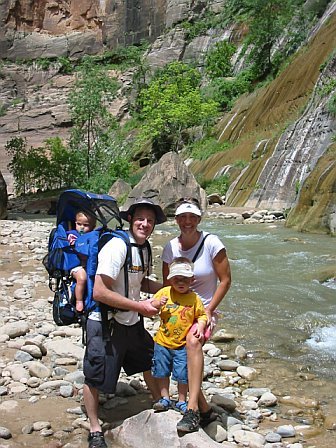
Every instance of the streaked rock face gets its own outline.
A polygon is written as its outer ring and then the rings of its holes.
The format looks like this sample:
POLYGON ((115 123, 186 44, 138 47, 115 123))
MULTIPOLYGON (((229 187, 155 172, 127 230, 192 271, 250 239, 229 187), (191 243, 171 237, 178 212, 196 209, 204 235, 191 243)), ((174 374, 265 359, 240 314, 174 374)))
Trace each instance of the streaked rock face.
POLYGON ((105 44, 109 49, 120 45, 138 43, 143 39, 152 41, 164 30, 166 13, 166 0, 121 1, 101 0, 68 1, 64 0, 56 2, 44 0, 19 0, 15 2, 5 0, 0 7, 0 48, 1 56, 13 61, 20 59, 35 59, 41 57, 56 57, 65 56, 77 59, 84 54, 95 54, 102 50, 105 44))

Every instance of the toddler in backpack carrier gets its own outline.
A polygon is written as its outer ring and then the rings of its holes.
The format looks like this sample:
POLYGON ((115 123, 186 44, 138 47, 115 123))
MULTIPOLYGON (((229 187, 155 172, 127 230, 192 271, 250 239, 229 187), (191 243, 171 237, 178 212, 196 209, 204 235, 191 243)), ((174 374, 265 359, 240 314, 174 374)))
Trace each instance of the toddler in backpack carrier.
POLYGON ((99 304, 93 298, 93 288, 96 272, 99 247, 115 233, 119 236, 119 232, 123 235, 122 224, 116 200, 109 195, 92 193, 74 189, 69 189, 60 194, 56 209, 57 218, 56 227, 50 232, 48 247, 48 254, 43 258, 43 263, 49 275, 49 287, 54 294, 53 307, 53 317, 56 324, 61 326, 79 323, 84 330, 87 314, 95 311, 99 312, 99 304), (114 218, 118 223, 115 231, 108 228, 108 224, 114 218), (102 236, 107 238, 103 238, 103 242, 99 242, 102 236), (100 226, 96 227, 98 221, 100 226))
MULTIPOLYGON (((70 274, 76 281, 74 291, 76 311, 80 313, 84 311, 84 297, 86 288, 87 278, 86 269, 85 271, 86 260, 85 256, 77 253, 81 263, 77 266, 71 269, 70 274)), ((81 235, 90 232, 95 228, 96 224, 96 220, 94 217, 83 211, 76 212, 75 229, 69 230, 67 233, 67 238, 71 246, 75 245, 77 238, 81 235)))

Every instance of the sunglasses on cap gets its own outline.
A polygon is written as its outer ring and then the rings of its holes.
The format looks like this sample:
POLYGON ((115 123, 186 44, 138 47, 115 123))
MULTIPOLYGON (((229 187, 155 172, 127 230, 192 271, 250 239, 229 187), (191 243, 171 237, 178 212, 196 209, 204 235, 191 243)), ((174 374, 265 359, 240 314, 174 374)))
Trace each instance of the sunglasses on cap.
POLYGON ((185 198, 180 198, 177 202, 176 200, 176 205, 177 207, 183 204, 191 204, 195 205, 199 208, 201 208, 199 200, 197 198, 189 197, 183 197, 185 198))

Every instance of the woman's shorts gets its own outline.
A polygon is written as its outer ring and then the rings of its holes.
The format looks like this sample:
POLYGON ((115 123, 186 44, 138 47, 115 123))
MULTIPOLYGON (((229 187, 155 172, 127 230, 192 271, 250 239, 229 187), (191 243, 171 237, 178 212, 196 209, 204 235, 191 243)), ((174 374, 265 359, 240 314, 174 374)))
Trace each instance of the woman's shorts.
POLYGON ((186 347, 184 346, 178 349, 169 349, 160 345, 155 343, 154 346, 154 355, 152 365, 152 376, 156 378, 168 378, 172 373, 172 379, 179 383, 186 384, 188 383, 187 358, 187 354, 186 347))
POLYGON ((102 322, 87 319, 87 329, 86 327, 87 342, 83 365, 83 370, 86 384, 99 390, 104 393, 114 393, 121 369, 122 367, 128 376, 129 375, 150 370, 153 356, 153 340, 149 333, 145 330, 141 321, 134 325, 130 326, 121 325, 114 320, 110 340, 103 340, 102 327, 102 322))

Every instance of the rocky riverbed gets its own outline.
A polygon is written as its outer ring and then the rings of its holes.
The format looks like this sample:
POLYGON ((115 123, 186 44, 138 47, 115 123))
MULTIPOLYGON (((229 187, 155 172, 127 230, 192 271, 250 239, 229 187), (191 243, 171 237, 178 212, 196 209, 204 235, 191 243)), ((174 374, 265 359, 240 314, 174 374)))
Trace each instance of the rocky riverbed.
MULTIPOLYGON (((82 364, 83 349, 81 329, 74 327, 57 327, 52 320, 51 308, 52 294, 48 287, 48 278, 41 261, 47 250, 47 241, 52 224, 35 221, 0 221, 0 352, 0 447, 86 447, 88 424, 82 403, 82 387, 83 383, 82 364)), ((319 402, 308 397, 286 393, 279 394, 263 384, 263 369, 250 356, 248 349, 237 344, 234 336, 220 330, 204 348, 205 358, 204 389, 213 407, 219 414, 218 420, 199 432, 179 438, 176 433, 176 423, 180 416, 174 410, 156 415, 151 409, 151 398, 146 389, 141 375, 131 377, 121 376, 116 396, 101 396, 100 415, 107 433, 107 439, 115 446, 138 447, 140 443, 149 447, 156 446, 220 447, 283 448, 329 448, 336 445, 336 414, 325 415, 319 402)), ((159 231, 153 237, 154 259, 158 260, 161 249, 159 231)), ((146 319, 146 326, 153 333, 156 329, 157 321, 146 319)), ((273 376, 280 379, 284 372, 274 371, 273 376)))

